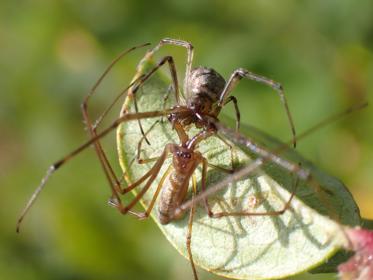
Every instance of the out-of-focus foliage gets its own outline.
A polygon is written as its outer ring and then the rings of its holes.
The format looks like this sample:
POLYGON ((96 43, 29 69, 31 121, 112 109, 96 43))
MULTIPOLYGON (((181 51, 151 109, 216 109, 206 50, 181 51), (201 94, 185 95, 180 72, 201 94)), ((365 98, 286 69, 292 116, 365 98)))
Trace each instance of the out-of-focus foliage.
MULTIPOLYGON (((0 279, 191 279, 190 265, 170 246, 151 220, 141 221, 120 215, 106 204, 110 194, 107 184, 92 150, 86 151, 54 176, 25 221, 21 235, 15 235, 15 222, 23 205, 38 183, 47 166, 86 139, 79 104, 105 67, 120 50, 144 42, 157 43, 162 37, 172 37, 191 41, 195 47, 195 65, 212 66, 226 77, 236 68, 243 67, 281 82, 284 86, 298 131, 303 130, 322 119, 351 105, 367 100, 373 105, 373 4, 371 0, 311 1, 203 1, 67 1, 0 1, 0 4, 0 220, 0 279)), ((372 198, 373 194, 373 128, 373 110, 371 106, 315 133, 299 143, 299 150, 321 168, 344 181, 360 204, 363 216, 373 218, 372 198)), ((242 121, 252 124, 284 140, 290 137, 285 115, 276 95, 270 89, 243 80, 235 92, 242 112, 242 121)), ((106 81, 91 105, 92 115, 98 115, 133 75, 135 66, 142 54, 141 49, 126 58, 106 81)), ((182 76, 184 67, 185 50, 167 47, 161 54, 173 54, 182 76)), ((116 163, 114 134, 106 141, 106 150, 111 151, 112 162, 116 163)), ((304 276, 300 279, 334 279, 333 275, 304 276)), ((201 273, 202 278, 214 279, 210 274, 201 273)), ((234 113, 229 109, 225 109, 227 114, 234 113)), ((116 111, 108 119, 115 118, 116 111)))

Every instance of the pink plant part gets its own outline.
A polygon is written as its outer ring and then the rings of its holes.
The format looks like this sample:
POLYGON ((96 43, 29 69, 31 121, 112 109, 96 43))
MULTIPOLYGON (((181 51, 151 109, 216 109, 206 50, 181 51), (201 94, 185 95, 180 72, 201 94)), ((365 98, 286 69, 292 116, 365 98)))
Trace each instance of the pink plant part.
POLYGON ((339 276, 341 280, 373 280, 373 231, 357 228, 352 229, 347 229, 346 234, 349 240, 349 250, 355 251, 355 253, 347 262, 342 264, 338 266, 339 276))

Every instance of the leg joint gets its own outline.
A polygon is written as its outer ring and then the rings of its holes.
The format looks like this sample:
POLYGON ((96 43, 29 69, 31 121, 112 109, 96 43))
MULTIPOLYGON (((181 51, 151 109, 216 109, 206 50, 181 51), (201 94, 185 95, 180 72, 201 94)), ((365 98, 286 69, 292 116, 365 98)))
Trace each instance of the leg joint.
POLYGON ((87 105, 87 100, 85 99, 81 104, 81 109, 82 111, 86 111, 88 106, 87 105))
POLYGON ((174 61, 173 57, 169 55, 165 56, 160 62, 160 64, 163 64, 167 61, 173 63, 174 61))
POLYGON ((160 45, 169 44, 175 45, 182 46, 190 50, 192 50, 194 49, 193 45, 189 42, 181 40, 174 39, 170 38, 163 38, 165 39, 161 39, 160 44, 159 42, 160 45))

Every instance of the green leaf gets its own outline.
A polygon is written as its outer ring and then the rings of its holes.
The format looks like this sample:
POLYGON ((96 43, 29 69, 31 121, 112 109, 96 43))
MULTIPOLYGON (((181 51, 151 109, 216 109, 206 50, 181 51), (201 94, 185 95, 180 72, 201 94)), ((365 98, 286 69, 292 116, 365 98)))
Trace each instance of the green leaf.
MULTIPOLYGON (((320 191, 316 191, 304 182, 300 182, 296 196, 292 201, 290 209, 280 216, 227 217, 216 219, 209 218, 201 204, 197 206, 192 235, 192 253, 196 264, 211 272, 231 278, 244 279, 269 279, 280 278, 306 271, 323 263, 336 253, 347 242, 339 224, 356 225, 360 223, 359 211, 349 192, 340 181, 326 174, 305 160, 291 148, 280 155, 311 170, 314 178, 320 185, 320 191), (328 218, 320 213, 329 214, 338 219, 338 223, 328 218)), ((294 174, 290 174, 273 163, 268 163, 254 173, 234 183, 209 198, 213 211, 243 211, 258 212, 280 210, 289 197, 296 180, 294 174)), ((154 162, 146 164, 131 163, 137 152, 137 145, 141 137, 137 120, 122 124, 117 131, 118 149, 121 167, 126 174, 127 183, 134 182, 149 170, 154 162)), ((136 95, 139 109, 143 112, 162 109, 163 98, 170 86, 170 80, 159 71, 148 81, 136 95)), ((163 122, 156 125, 148 135, 151 145, 143 143, 141 153, 142 158, 151 158, 159 156, 167 143, 178 143, 178 139, 165 117, 163 122)), ((181 219, 163 226, 158 222, 157 203, 152 212, 152 217, 170 242, 183 256, 187 256, 186 241, 188 218, 187 214, 181 219)), ((228 168, 232 165, 231 151, 217 137, 211 137, 199 145, 198 150, 213 164, 228 168)), ((243 125, 241 131, 270 149, 277 147, 280 143, 271 137, 251 127, 243 125)), ((249 164, 255 157, 247 149, 234 145, 234 167, 238 168, 249 164)), ((152 198, 160 178, 171 163, 170 157, 164 165, 152 187, 144 196, 141 202, 146 207, 152 198)), ((217 170, 208 169, 208 187, 212 185, 228 175, 217 170)), ((128 95, 122 111, 134 112, 132 95, 128 95)), ((158 119, 145 119, 142 123, 145 131, 158 119)), ((143 72, 152 65, 142 62, 139 67, 139 72, 143 72)), ((175 104, 172 93, 167 103, 167 107, 175 104)), ((201 172, 200 168, 194 173, 200 183, 201 172)), ((198 130, 191 127, 189 134, 194 135, 198 130)))

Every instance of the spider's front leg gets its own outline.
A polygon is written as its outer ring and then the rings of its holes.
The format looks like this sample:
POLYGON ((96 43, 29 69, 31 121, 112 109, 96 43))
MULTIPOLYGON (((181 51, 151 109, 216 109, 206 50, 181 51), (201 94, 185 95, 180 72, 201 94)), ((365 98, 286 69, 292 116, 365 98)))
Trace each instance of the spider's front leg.
POLYGON ((292 116, 289 109, 287 100, 285 96, 283 88, 281 84, 270 79, 266 77, 258 75, 243 68, 239 68, 232 73, 228 81, 225 86, 225 87, 220 96, 218 105, 217 110, 219 112, 225 104, 229 102, 229 95, 241 79, 244 78, 255 81, 261 83, 270 87, 277 92, 280 98, 282 104, 284 108, 289 122, 292 135, 292 140, 294 148, 296 145, 296 133, 294 124, 292 116))

